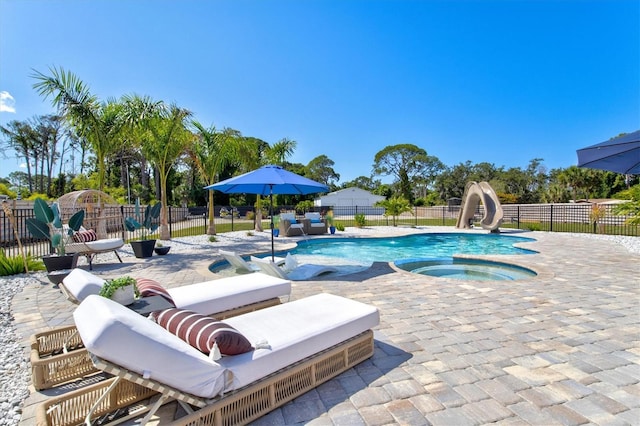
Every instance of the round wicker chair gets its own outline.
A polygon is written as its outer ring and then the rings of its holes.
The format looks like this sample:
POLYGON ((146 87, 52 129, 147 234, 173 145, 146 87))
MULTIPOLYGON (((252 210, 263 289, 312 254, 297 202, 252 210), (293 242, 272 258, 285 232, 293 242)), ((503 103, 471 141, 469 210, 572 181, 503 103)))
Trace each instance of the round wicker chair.
POLYGON ((91 269, 93 259, 97 254, 106 252, 113 251, 118 259, 122 262, 116 250, 124 245, 124 221, 121 206, 114 198, 103 192, 96 190, 81 190, 68 193, 58 198, 57 203, 60 211, 61 221, 66 222, 76 211, 85 210, 85 215, 83 226, 87 229, 93 229, 97 236, 97 241, 85 242, 74 242, 65 246, 68 253, 77 252, 85 256, 91 269))

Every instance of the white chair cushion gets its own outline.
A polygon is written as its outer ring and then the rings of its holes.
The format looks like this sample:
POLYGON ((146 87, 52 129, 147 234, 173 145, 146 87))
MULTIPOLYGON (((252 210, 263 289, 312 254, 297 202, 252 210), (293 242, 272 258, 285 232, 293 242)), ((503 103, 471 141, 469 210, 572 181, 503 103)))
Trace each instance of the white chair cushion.
POLYGON ((200 397, 210 398, 218 395, 225 389, 226 369, 180 339, 150 320, 111 300, 100 296, 92 295, 84 300, 74 312, 74 320, 83 342, 89 351, 99 357, 149 378, 200 397))
POLYGON ((312 220, 321 220, 321 216, 320 213, 316 212, 307 212, 309 213, 305 213, 305 218, 312 220))
POLYGON ((217 313, 278 297, 290 295, 291 289, 291 283, 287 280, 256 272, 251 274, 229 277, 168 289, 169 294, 178 308, 190 310, 205 315, 217 313))
POLYGON ((239 331, 251 342, 266 340, 270 349, 257 349, 252 352, 231 357, 223 357, 218 362, 233 373, 233 382, 232 389, 237 389, 289 365, 375 327, 379 324, 379 313, 376 307, 342 297, 324 293, 224 320, 230 325, 239 331))
POLYGON ((81 268, 75 268, 63 279, 62 284, 67 293, 77 301, 78 303, 83 301, 88 295, 98 295, 105 282, 105 280, 81 268))
POLYGON ((123 246, 125 244, 121 238, 110 238, 108 239, 101 239, 93 241, 82 243, 70 243, 65 246, 66 251, 70 253, 74 253, 99 252, 115 250, 123 246))

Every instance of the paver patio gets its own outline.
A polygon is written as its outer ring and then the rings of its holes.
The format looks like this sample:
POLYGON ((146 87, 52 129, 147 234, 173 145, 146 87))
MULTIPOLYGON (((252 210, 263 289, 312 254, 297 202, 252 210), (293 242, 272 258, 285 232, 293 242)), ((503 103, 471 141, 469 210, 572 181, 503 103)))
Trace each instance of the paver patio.
MULTIPOLYGON (((398 271, 386 264, 376 264, 370 270, 349 276, 293 283, 292 300, 322 292, 337 294, 377 306, 382 319, 375 331, 376 347, 374 357, 254 422, 259 425, 282 425, 295 424, 340 425, 433 424, 437 425, 506 424, 640 424, 640 256, 613 242, 572 235, 535 232, 522 234, 538 241, 522 245, 538 254, 478 257, 512 262, 538 271, 536 278, 514 281, 466 281, 429 277, 398 271)), ((212 252, 176 253, 146 261, 129 257, 123 263, 95 265, 95 272, 107 277, 123 274, 156 279, 169 287, 184 285, 212 278, 206 266, 218 257, 212 252)), ((28 286, 13 299, 12 314, 27 349, 29 334, 71 322, 73 306, 51 285, 28 286)), ((21 425, 35 424, 35 406, 48 392, 33 392, 25 402, 21 425)), ((235 249, 245 253, 268 250, 268 238, 253 245, 239 244, 235 249)), ((163 409, 161 422, 169 421, 172 406, 163 409)), ((417 232, 409 229, 390 229, 390 232, 417 232)))

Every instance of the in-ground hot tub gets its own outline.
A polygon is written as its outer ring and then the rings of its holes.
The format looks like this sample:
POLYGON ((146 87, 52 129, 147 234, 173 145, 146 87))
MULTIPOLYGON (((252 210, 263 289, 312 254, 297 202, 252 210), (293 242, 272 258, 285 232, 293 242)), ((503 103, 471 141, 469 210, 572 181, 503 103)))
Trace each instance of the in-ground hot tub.
POLYGON ((533 271, 526 268, 506 263, 474 259, 460 258, 433 258, 429 259, 406 259, 395 261, 394 264, 399 268, 413 273, 437 277, 466 280, 500 280, 498 281, 526 279, 538 275, 533 271))

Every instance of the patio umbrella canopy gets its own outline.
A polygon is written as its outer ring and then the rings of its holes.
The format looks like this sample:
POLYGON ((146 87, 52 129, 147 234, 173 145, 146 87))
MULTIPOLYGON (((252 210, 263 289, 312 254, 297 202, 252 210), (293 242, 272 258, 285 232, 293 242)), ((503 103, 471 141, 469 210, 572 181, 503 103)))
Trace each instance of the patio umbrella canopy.
POLYGON ((271 228, 271 243, 272 261, 275 257, 274 250, 273 230, 274 226, 272 210, 273 203, 272 200, 273 194, 302 195, 324 192, 328 192, 329 188, 325 185, 286 170, 279 166, 271 165, 267 165, 255 170, 205 187, 204 189, 215 190, 228 194, 235 193, 243 193, 263 195, 264 196, 269 195, 271 200, 270 206, 271 228))
POLYGON ((617 137, 601 143, 577 150, 578 162, 578 167, 583 167, 603 170, 626 174, 640 174, 640 130, 632 133, 617 137))

